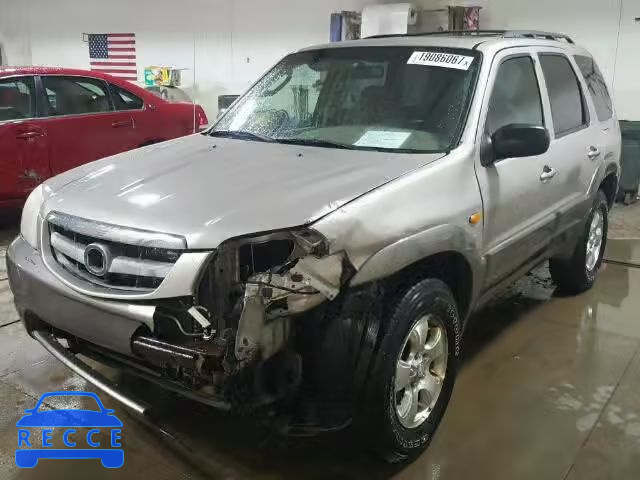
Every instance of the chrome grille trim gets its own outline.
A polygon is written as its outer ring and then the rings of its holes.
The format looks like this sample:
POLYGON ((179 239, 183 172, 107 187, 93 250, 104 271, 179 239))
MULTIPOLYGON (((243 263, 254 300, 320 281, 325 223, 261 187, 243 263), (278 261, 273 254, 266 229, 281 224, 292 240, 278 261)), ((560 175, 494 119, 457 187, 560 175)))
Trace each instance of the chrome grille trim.
POLYGON ((74 264, 63 255, 56 258, 60 265, 68 271, 88 282, 104 288, 141 293, 152 292, 154 289, 138 287, 130 287, 132 286, 125 287, 109 284, 100 280, 98 277, 94 277, 89 274, 78 269, 76 265, 74 264))
MULTIPOLYGON (((194 295, 202 273, 209 265, 215 250, 182 253, 172 269, 157 289, 151 291, 141 290, 125 290, 96 284, 78 276, 72 271, 67 270, 56 258, 50 243, 50 225, 47 221, 48 216, 45 212, 39 219, 39 242, 43 261, 47 269, 65 286, 82 295, 107 300, 131 302, 136 301, 147 301, 185 297, 190 297, 194 295)), ((144 304, 138 305, 130 303, 125 305, 132 315, 143 315, 137 311, 154 308, 144 304)), ((106 302, 102 305, 109 306, 110 302, 106 302)))
MULTIPOLYGON (((151 260, 144 260, 121 256, 115 256, 112 261, 108 273, 123 274, 148 277, 165 278, 174 265, 173 263, 162 262, 151 260)), ((56 232, 51 234, 50 241, 54 252, 62 254, 80 263, 84 263, 84 253, 87 245, 80 243, 76 243, 60 234, 56 232)), ((98 283, 94 278, 89 275, 84 275, 85 278, 89 278, 93 282, 98 283)))
POLYGON ((104 240, 131 245, 143 247, 173 250, 183 250, 187 248, 186 239, 180 236, 155 232, 88 220, 70 215, 57 212, 52 212, 46 217, 48 222, 61 228, 94 238, 104 240))

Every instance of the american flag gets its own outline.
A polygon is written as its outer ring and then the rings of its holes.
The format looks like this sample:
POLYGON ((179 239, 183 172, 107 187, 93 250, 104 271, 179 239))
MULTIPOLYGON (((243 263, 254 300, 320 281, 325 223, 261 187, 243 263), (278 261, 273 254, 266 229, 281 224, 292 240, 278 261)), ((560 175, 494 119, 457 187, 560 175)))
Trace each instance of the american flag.
POLYGON ((136 45, 135 34, 131 33, 108 33, 106 34, 89 34, 89 52, 91 71, 98 71, 110 74, 126 80, 137 81, 136 50, 136 45))

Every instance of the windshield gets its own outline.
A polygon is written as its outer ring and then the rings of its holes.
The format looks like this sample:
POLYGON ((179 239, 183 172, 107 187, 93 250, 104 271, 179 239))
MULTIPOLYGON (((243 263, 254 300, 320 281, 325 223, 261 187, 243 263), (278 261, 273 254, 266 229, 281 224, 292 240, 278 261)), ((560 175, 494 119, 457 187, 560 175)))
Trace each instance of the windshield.
POLYGON ((427 47, 346 47, 302 52, 289 55, 268 73, 222 117, 209 134, 239 139, 355 149, 411 152, 443 152, 452 149, 458 142, 465 120, 480 62, 480 53, 472 50, 427 47))

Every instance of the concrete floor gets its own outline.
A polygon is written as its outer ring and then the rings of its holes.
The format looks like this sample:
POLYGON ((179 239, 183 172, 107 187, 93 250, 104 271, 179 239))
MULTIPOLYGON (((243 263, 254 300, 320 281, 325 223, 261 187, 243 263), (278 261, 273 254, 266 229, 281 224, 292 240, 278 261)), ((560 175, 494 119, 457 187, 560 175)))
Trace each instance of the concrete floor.
MULTIPOLYGON (((18 437, 15 424, 25 408, 32 408, 42 392, 58 390, 92 390, 85 382, 69 372, 24 333, 11 304, 4 263, 4 247, 0 247, 0 349, 3 355, 0 365, 0 479, 22 479, 129 478, 180 479, 203 478, 240 479, 333 479, 337 478, 456 479, 637 479, 640 471, 640 298, 634 295, 640 292, 640 240, 611 240, 606 257, 613 262, 605 265, 594 289, 576 298, 556 298, 545 266, 522 280, 501 298, 474 316, 465 339, 464 363, 449 409, 429 450, 413 464, 401 468, 382 466, 360 450, 349 432, 317 439, 284 439, 272 437, 252 418, 231 418, 191 402, 168 395, 128 378, 118 378, 126 387, 154 403, 166 433, 144 426, 104 395, 100 398, 123 422, 124 467, 108 471, 96 460, 42 460, 35 469, 17 469, 13 459, 18 437)), ((15 231, 0 230, 0 245, 5 245, 15 231)), ((612 231, 612 238, 624 238, 627 233, 612 231)))

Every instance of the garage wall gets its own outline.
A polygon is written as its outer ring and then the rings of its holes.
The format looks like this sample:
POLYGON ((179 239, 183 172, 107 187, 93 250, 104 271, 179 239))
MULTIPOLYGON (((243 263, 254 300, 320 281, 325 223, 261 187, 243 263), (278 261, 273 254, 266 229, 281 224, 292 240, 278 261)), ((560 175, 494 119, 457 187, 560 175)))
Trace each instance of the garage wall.
POLYGON ((635 18, 640 16, 640 0, 425 0, 420 3, 426 8, 442 8, 448 5, 470 6, 474 5, 484 7, 481 11, 481 27, 487 29, 530 29, 563 32, 569 34, 576 42, 585 47, 593 54, 606 77, 612 91, 618 114, 621 119, 640 120, 640 82, 636 79, 640 73, 637 51, 640 47, 640 22, 636 22, 635 18))
POLYGON ((28 19, 25 14, 24 9, 19 7, 19 0, 0 0, 0 46, 2 49, 2 59, 6 64, 21 65, 31 65, 31 53, 30 38, 28 34, 28 19))
MULTIPOLYGON (((83 32, 92 33, 133 31, 137 34, 138 69, 151 64, 166 64, 188 69, 182 74, 185 86, 195 99, 215 114, 217 94, 239 93, 285 53, 307 45, 327 41, 330 12, 344 10, 361 10, 365 4, 394 3, 394 0, 184 0, 180 2, 140 0, 61 0, 0 0, 0 42, 7 62, 14 65, 35 64, 88 68, 87 45, 80 40, 83 32)), ((481 21, 483 28, 543 29, 566 32, 593 52, 613 89, 614 99, 621 119, 640 120, 640 97, 635 79, 640 72, 635 53, 640 45, 640 24, 633 19, 640 16, 640 0, 414 0, 415 4, 428 10, 454 5, 482 5, 481 21)))
POLYGON ((262 73, 286 53, 311 44, 328 41, 330 12, 345 10, 361 10, 366 3, 393 3, 388 0, 202 0, 162 1, 138 0, 62 0, 0 0, 0 41, 5 45, 8 63, 15 65, 46 65, 88 68, 88 45, 82 41, 82 33, 132 32, 136 33, 139 77, 145 65, 160 64, 189 69, 182 73, 185 89, 214 116, 218 94, 240 93, 262 73))
POLYGON ((620 119, 640 120, 640 84, 635 79, 640 72, 640 68, 635 51, 640 47, 640 23, 635 23, 635 17, 640 17, 640 0, 537 0, 533 1, 489 0, 485 16, 481 16, 482 28, 537 29, 567 33, 579 44, 586 47, 595 57, 607 79, 609 85, 613 87, 613 95, 620 119))

